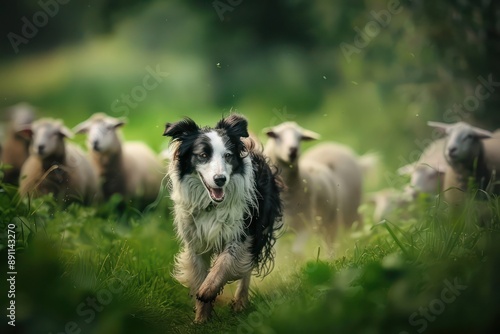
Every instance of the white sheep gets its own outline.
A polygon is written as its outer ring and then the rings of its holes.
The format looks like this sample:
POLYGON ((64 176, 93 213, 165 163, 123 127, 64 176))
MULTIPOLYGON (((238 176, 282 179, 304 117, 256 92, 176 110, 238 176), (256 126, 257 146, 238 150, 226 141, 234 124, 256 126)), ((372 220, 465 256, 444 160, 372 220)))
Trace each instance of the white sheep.
POLYGON ((18 130, 27 126, 32 123, 35 117, 35 111, 33 107, 26 103, 20 103, 6 109, 7 120, 7 124, 3 141, 2 149, 0 152, 0 161, 3 165, 7 165, 10 167, 3 169, 3 182, 18 185, 20 171, 23 164, 29 155, 29 147, 30 141, 28 137, 23 136, 18 133, 18 130))
POLYGON ((377 222, 383 219, 388 219, 394 217, 390 215, 399 209, 407 209, 419 194, 437 195, 443 190, 445 174, 449 167, 443 153, 446 142, 446 138, 441 138, 430 143, 424 150, 417 161, 406 165, 398 169, 399 175, 411 175, 410 184, 401 190, 391 188, 382 190, 370 195, 370 200, 375 206, 373 217, 374 221, 377 222))
POLYGON ((407 209, 414 199, 413 193, 393 188, 386 188, 373 193, 368 194, 368 198, 367 202, 374 204, 373 220, 375 223, 379 222, 384 219, 391 219, 395 216, 392 215, 399 209, 407 209))
POLYGON ((141 206, 154 202, 158 195, 164 173, 160 160, 150 148, 141 142, 122 142, 117 130, 125 124, 125 120, 110 117, 102 113, 96 113, 87 120, 81 123, 74 128, 75 133, 87 133, 87 143, 92 161, 99 177, 102 190, 105 200, 115 193, 122 195, 125 200, 138 202, 141 206))
POLYGON ((21 168, 19 186, 19 192, 22 197, 30 196, 35 197, 51 193, 59 202, 68 203, 74 201, 80 201, 88 204, 93 202, 99 198, 99 193, 96 175, 83 151, 74 144, 65 142, 65 138, 71 138, 73 135, 70 130, 63 125, 62 121, 51 119, 41 119, 19 130, 22 134, 32 138, 30 155, 21 168))
POLYGON ((446 138, 442 138, 433 142, 425 148, 417 162, 403 166, 397 170, 400 175, 411 175, 410 184, 405 190, 408 195, 414 198, 420 193, 436 195, 443 190, 444 179, 448 164, 443 154, 446 143, 446 138))
POLYGON ((446 143, 443 154, 450 167, 446 173, 444 182, 445 198, 450 204, 456 204, 461 203, 464 197, 464 191, 468 190, 471 179, 477 188, 490 193, 500 194, 500 189, 496 176, 500 168, 500 131, 493 133, 489 131, 472 126, 464 122, 460 122, 452 124, 448 124, 437 122, 428 122, 429 126, 436 128, 446 133, 447 137, 446 143))
POLYGON ((264 152, 281 171, 281 175, 287 188, 284 194, 285 223, 298 233, 293 249, 294 252, 300 253, 312 230, 318 232, 323 236, 327 246, 331 247, 339 226, 349 227, 356 221, 361 223, 361 218, 358 212, 358 207, 361 201, 363 164, 355 153, 349 148, 343 145, 331 142, 319 144, 309 150, 300 158, 300 142, 319 139, 319 134, 302 128, 294 122, 287 122, 265 130, 268 137, 264 152))

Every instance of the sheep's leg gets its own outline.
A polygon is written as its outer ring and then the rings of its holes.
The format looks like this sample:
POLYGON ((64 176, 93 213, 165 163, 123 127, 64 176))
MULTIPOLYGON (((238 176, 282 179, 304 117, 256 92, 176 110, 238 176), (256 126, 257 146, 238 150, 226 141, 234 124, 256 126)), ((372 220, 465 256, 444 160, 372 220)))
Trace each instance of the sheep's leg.
POLYGON ((238 279, 243 277, 253 269, 252 255, 250 251, 250 238, 248 238, 244 243, 238 242, 230 243, 223 252, 219 254, 214 264, 203 283, 196 294, 197 299, 205 303, 212 302, 222 290, 224 286, 228 281, 238 279))
POLYGON ((233 311, 238 312, 240 312, 245 309, 248 304, 249 287, 251 278, 251 272, 248 272, 241 280, 238 285, 238 287, 236 291, 235 299, 233 300, 232 307, 233 311))
POLYGON ((335 247, 334 246, 335 237, 336 233, 336 229, 334 227, 333 231, 331 228, 330 230, 326 229, 323 232, 323 238, 326 248, 326 254, 330 257, 334 256, 335 247))

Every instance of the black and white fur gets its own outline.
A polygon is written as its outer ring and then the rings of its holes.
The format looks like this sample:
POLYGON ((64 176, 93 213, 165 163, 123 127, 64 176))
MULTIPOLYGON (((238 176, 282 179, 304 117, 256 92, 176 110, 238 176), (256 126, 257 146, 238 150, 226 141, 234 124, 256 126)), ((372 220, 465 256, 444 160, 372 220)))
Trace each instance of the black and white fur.
POLYGON ((174 203, 175 225, 178 237, 182 243, 181 251, 176 257, 174 276, 180 283, 190 288, 191 295, 196 296, 196 322, 204 322, 210 317, 213 302, 226 284, 231 281, 240 280, 233 303, 233 309, 237 311, 242 310, 248 302, 248 292, 251 274, 254 270, 259 275, 266 275, 272 270, 274 257, 273 246, 276 240, 276 234, 282 225, 282 204, 280 199, 281 183, 276 173, 272 171, 263 155, 252 148, 244 145, 241 138, 248 137, 246 118, 233 114, 218 122, 214 128, 201 128, 192 120, 187 118, 176 123, 167 123, 164 135, 172 137, 171 149, 173 158, 169 168, 169 176, 171 184, 171 197, 174 203))

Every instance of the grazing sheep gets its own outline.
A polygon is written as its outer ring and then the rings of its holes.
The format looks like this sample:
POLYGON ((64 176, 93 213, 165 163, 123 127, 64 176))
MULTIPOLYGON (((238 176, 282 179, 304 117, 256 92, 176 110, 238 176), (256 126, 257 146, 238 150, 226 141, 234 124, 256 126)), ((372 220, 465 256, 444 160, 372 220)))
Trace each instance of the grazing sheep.
POLYGON ((446 140, 444 137, 433 142, 425 148, 420 157, 415 163, 409 164, 398 169, 398 173, 401 175, 411 175, 410 185, 404 190, 407 194, 414 198, 420 193, 433 194, 433 195, 437 194, 443 190, 444 179, 448 164, 443 153, 446 144, 446 140))
POLYGON ((500 194, 500 188, 496 179, 496 175, 500 168, 500 132, 493 133, 489 131, 474 127, 464 122, 460 122, 452 124, 448 124, 437 122, 428 122, 429 126, 436 128, 447 134, 447 139, 444 151, 444 156, 450 167, 446 173, 444 182, 445 198, 449 203, 454 204, 462 202, 463 198, 463 191, 467 191, 470 179, 481 190, 491 193, 500 194))
POLYGON ((8 124, 5 132, 5 136, 0 154, 0 161, 2 164, 11 166, 3 170, 3 182, 18 185, 21 167, 29 155, 29 146, 30 142, 28 138, 19 134, 16 130, 23 128, 32 123, 35 117, 35 112, 33 107, 26 103, 20 103, 11 107, 6 110, 7 120, 8 124))
POLYGON ((162 170, 164 169, 153 151, 142 142, 122 142, 116 130, 125 124, 125 120, 110 117, 102 113, 96 113, 87 120, 81 123, 74 128, 75 133, 87 133, 87 143, 94 166, 100 179, 103 194, 105 199, 109 199, 114 193, 121 194, 126 201, 134 200, 142 206, 153 202, 157 198, 163 176, 162 170))
POLYGON ((36 197, 51 193, 59 202, 68 203, 76 200, 89 204, 99 197, 96 175, 82 150, 78 147, 70 143, 65 143, 65 138, 71 138, 73 135, 70 130, 63 125, 62 121, 50 119, 41 119, 23 127, 19 132, 32 138, 30 155, 21 168, 19 192, 22 197, 29 195, 36 197))
POLYGON ((386 188, 373 193, 368 195, 368 199, 367 202, 374 204, 374 208, 373 219, 374 222, 379 222, 384 219, 391 219, 393 215, 398 209, 402 209, 407 208, 414 198, 412 193, 407 192, 392 188, 386 188))
POLYGON ((268 137, 264 152, 281 171, 283 180, 287 188, 283 196, 285 205, 285 222, 298 233, 293 249, 294 252, 301 252, 311 230, 315 230, 323 236, 328 246, 331 247, 337 230, 339 226, 349 227, 356 221, 361 222, 358 207, 361 201, 363 167, 355 153, 348 147, 335 143, 322 143, 309 150, 299 160, 300 142, 319 139, 319 135, 309 130, 304 129, 294 122, 286 122, 265 131, 268 137))
POLYGON ((447 141, 444 137, 433 142, 425 148, 418 160, 415 162, 404 166, 398 169, 399 175, 411 175, 410 183, 403 191, 391 188, 381 190, 371 195, 369 202, 373 203, 375 207, 373 217, 374 221, 378 221, 392 217, 392 213, 399 209, 406 209, 416 198, 420 194, 438 195, 443 189, 445 174, 448 168, 448 164, 445 159, 443 153, 447 141))

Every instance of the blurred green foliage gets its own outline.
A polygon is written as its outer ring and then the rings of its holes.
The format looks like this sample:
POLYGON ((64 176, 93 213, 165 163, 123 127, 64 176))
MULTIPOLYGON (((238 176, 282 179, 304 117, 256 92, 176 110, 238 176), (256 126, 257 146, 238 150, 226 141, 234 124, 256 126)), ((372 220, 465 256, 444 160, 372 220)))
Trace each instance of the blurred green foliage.
MULTIPOLYGON (((188 114, 203 124, 213 124, 217 118, 233 109, 249 116, 251 129, 259 134, 262 128, 288 120, 298 121, 322 134, 324 139, 345 142, 360 152, 381 151, 386 168, 392 170, 402 165, 412 150, 421 150, 413 141, 431 136, 426 124, 428 120, 448 121, 465 120, 493 129, 500 125, 498 90, 496 86, 498 69, 499 3, 454 0, 441 2, 368 0, 360 2, 319 0, 313 1, 281 0, 271 2, 217 1, 228 5, 222 13, 215 1, 126 1, 96 1, 60 3, 57 14, 16 52, 6 37, 0 46, 0 108, 25 100, 41 108, 40 115, 62 117, 72 126, 97 111, 128 117, 131 123, 126 129, 127 138, 144 140, 158 150, 161 146, 161 133, 164 123, 188 114), (140 94, 140 101, 132 99, 132 107, 123 101, 143 82, 148 67, 170 73, 155 88, 140 94), (491 74, 494 82, 491 95, 477 102, 466 98, 474 96, 479 77, 487 78, 491 74), (345 57, 342 44, 348 44, 359 50, 345 57), (454 109, 454 104, 471 103, 471 111, 454 109), (273 112, 286 108, 287 114, 273 112), (391 5, 398 10, 390 14, 391 5)), ((1 13, 0 23, 5 34, 22 34, 24 16, 31 22, 42 6, 29 0, 8 4, 1 13)))

